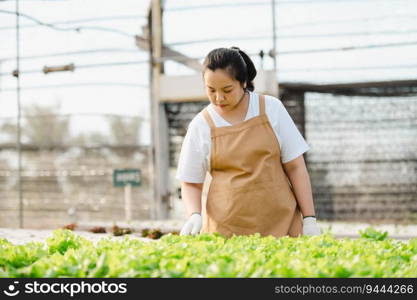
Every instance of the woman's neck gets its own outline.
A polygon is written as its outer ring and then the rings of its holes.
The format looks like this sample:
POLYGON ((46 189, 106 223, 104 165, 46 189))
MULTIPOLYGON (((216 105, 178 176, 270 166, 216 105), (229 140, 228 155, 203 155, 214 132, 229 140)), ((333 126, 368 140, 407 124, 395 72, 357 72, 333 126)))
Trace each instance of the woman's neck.
POLYGON ((237 104, 233 110, 225 112, 220 110, 216 107, 214 107, 217 113, 221 116, 227 121, 232 124, 237 123, 244 120, 247 114, 248 109, 249 105, 249 100, 250 96, 249 92, 245 92, 243 96, 241 101, 237 104))

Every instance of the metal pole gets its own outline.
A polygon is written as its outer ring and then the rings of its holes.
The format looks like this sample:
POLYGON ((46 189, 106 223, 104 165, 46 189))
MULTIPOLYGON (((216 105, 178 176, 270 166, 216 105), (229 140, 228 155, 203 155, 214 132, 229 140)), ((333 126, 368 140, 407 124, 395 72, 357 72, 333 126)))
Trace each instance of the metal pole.
POLYGON ((131 216, 132 215, 131 202, 132 204, 131 198, 131 194, 132 188, 130 183, 126 184, 124 188, 125 200, 125 222, 129 225, 132 219, 131 216))
MULTIPOLYGON (((275 0, 271 0, 272 8, 272 16, 273 42, 273 68, 276 79, 277 77, 277 49, 276 44, 277 40, 276 27, 276 15, 275 8, 276 10, 275 0)), ((279 90, 279 86, 278 86, 277 87, 278 92, 279 90)), ((278 85, 278 80, 277 78, 277 85, 278 85)))
POLYGON ((2 87, 2 77, 1 73, 2 69, 2 60, 0 60, 0 95, 1 97, 2 87))
POLYGON ((154 179, 153 183, 154 191, 154 208, 153 219, 159 219, 161 207, 161 189, 160 182, 161 176, 160 172, 161 160, 160 149, 161 151, 160 138, 160 125, 159 112, 160 106, 159 102, 160 80, 161 66, 162 46, 161 11, 161 5, 160 0, 152 0, 152 27, 151 31, 152 47, 151 57, 152 65, 152 82, 151 86, 152 92, 152 128, 154 168, 154 179))
POLYGON ((18 155, 18 183, 19 205, 19 228, 23 228, 23 210, 22 187, 22 182, 21 173, 22 169, 21 141, 21 118, 20 83, 20 27, 19 4, 19 0, 15 0, 16 8, 16 61, 17 67, 16 65, 17 91, 16 89, 17 95, 17 137, 16 144, 18 155))

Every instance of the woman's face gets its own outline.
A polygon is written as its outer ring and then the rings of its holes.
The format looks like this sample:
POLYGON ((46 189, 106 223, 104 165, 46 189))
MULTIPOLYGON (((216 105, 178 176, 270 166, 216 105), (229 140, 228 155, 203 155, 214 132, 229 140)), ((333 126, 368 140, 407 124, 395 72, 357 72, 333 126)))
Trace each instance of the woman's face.
POLYGON ((242 96, 244 92, 243 87, 240 82, 231 77, 225 70, 221 69, 217 69, 214 71, 207 69, 204 73, 204 80, 205 84, 206 92, 211 103, 223 111, 230 111, 234 109, 238 103, 242 96))

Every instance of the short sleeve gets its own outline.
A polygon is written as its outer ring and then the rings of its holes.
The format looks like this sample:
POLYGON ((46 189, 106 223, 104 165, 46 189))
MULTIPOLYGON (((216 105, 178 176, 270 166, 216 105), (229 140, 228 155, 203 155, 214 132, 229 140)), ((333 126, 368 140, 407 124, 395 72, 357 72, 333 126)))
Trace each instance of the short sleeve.
POLYGON ((197 122, 193 119, 190 123, 188 127, 187 132, 183 141, 181 148, 178 164, 176 175, 177 179, 184 182, 197 183, 203 183, 205 178, 206 172, 206 168, 205 155, 203 150, 197 122))
POLYGON ((307 143, 295 124, 282 102, 278 99, 278 123, 277 121, 278 128, 277 130, 280 137, 281 147, 281 159, 282 163, 286 163, 298 157, 310 149, 309 145, 307 143))

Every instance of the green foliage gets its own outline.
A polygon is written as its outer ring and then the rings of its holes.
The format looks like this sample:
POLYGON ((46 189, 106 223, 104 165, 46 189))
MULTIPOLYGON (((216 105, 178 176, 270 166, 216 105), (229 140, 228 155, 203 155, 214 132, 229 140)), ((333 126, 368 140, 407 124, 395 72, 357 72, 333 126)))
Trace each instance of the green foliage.
POLYGON ((119 240, 104 238, 95 244, 67 230, 56 230, 46 243, 28 243, 24 245, 14 245, 4 239, 0 239, 0 277, 417 277, 417 238, 406 241, 389 239, 385 233, 379 233, 373 229, 366 229, 359 239, 336 239, 329 233, 311 237, 305 236, 297 238, 284 237, 277 239, 271 236, 262 238, 259 234, 248 236, 235 236, 228 239, 218 234, 202 234, 195 236, 164 235, 160 240, 147 242, 126 236, 119 240))
POLYGON ((362 238, 370 239, 372 240, 381 241, 387 239, 388 235, 388 232, 381 232, 371 227, 369 227, 364 230, 359 231, 360 234, 362 238))
POLYGON ((68 230, 59 229, 54 231, 52 237, 48 238, 46 242, 49 248, 49 253, 52 254, 56 252, 63 254, 69 249, 78 249, 83 245, 86 247, 90 246, 91 242, 79 236, 75 235, 72 231, 68 230))

